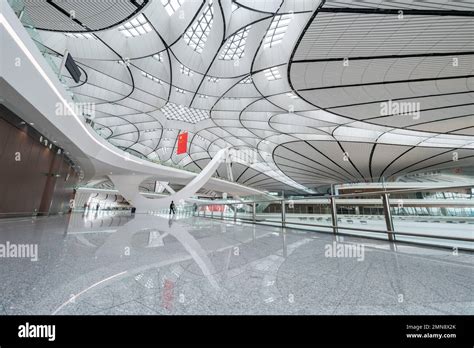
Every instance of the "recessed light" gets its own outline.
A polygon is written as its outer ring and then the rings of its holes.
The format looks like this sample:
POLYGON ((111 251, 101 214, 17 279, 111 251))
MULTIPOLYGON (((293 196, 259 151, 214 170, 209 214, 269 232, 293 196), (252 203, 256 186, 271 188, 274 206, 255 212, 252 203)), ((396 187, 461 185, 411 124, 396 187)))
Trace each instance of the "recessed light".
POLYGON ((35 124, 32 122, 29 124, 33 126, 35 124))

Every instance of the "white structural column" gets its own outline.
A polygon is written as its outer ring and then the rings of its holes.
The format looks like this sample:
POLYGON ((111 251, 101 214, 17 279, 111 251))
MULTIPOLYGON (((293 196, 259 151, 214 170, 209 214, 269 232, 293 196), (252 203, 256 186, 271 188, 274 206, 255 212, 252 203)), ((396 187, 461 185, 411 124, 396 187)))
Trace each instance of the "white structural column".
POLYGON ((154 199, 147 198, 140 194, 139 189, 139 184, 151 176, 149 175, 109 175, 109 177, 114 184, 116 188, 123 197, 128 200, 130 204, 136 208, 138 212, 145 212, 152 211, 168 207, 173 200, 176 203, 182 200, 186 200, 195 194, 212 176, 222 162, 227 157, 228 147, 220 150, 203 170, 181 190, 170 195, 164 198, 154 199))

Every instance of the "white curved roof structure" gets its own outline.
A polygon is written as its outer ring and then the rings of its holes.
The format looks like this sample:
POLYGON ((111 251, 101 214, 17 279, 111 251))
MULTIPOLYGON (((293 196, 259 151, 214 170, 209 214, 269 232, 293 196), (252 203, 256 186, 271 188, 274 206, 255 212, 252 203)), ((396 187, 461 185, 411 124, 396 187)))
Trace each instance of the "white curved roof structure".
MULTIPOLYGON (((94 129, 113 145, 142 157, 200 170, 223 148, 232 147, 258 154, 253 162, 233 164, 233 177, 237 182, 266 190, 311 191, 319 186, 343 182, 374 182, 415 172, 473 166, 474 160, 474 58, 474 3, 467 1, 367 0, 363 1, 335 0, 319 1, 297 0, 179 0, 81 1, 58 0, 47 2, 24 0, 25 16, 29 16, 50 56, 59 63, 66 49, 70 52, 83 72, 79 84, 70 79, 66 82, 77 101, 91 103, 95 106, 94 129), (188 154, 176 155, 177 136, 182 131, 189 131, 188 154)), ((225 178, 225 165, 217 173, 225 178)))

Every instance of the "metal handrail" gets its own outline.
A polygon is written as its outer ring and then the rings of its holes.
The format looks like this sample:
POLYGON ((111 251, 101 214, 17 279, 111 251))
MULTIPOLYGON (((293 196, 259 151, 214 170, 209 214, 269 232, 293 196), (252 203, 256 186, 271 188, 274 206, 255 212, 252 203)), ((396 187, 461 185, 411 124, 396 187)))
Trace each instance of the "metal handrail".
MULTIPOLYGON (((377 191, 321 196, 313 198, 318 199, 323 199, 328 201, 318 203, 329 207, 331 211, 331 224, 326 225, 309 223, 287 221, 285 209, 286 204, 292 202, 296 202, 300 199, 286 199, 282 197, 275 202, 274 200, 270 201, 265 200, 255 201, 250 201, 239 203, 227 203, 223 202, 217 203, 210 202, 202 206, 225 205, 233 206, 239 204, 249 205, 253 207, 250 213, 251 218, 247 219, 237 216, 235 211, 233 221, 247 221, 259 224, 281 224, 281 227, 292 226, 307 226, 320 228, 331 229, 333 234, 350 235, 341 231, 354 231, 368 233, 373 233, 386 234, 389 241, 395 241, 395 236, 415 237, 427 239, 433 239, 466 242, 474 242, 474 238, 443 235, 422 234, 411 231, 399 232, 395 231, 393 223, 393 218, 391 214, 392 206, 399 204, 390 203, 389 196, 392 193, 401 193, 427 191, 452 189, 467 188, 472 188, 472 185, 454 185, 450 186, 444 186, 416 188, 387 191, 377 191), (383 214, 387 228, 386 230, 378 229, 372 229, 353 227, 338 226, 339 219, 337 215, 337 209, 336 204, 344 205, 340 198, 359 196, 376 196, 380 194, 380 204, 383 210, 383 214), (259 220, 255 212, 255 207, 257 203, 262 203, 264 202, 281 203, 281 219, 269 220, 259 220)), ((449 200, 445 199, 446 203, 453 206, 453 200, 449 200)), ((309 200, 314 197, 302 197, 301 200, 309 200)), ((416 244, 427 244, 416 241, 412 242, 416 244)), ((360 198, 362 204, 365 198, 360 198)), ((223 213, 220 219, 224 219, 223 213)), ((444 200, 440 199, 441 203, 444 200)), ((418 200, 423 201, 423 199, 418 200)))
MULTIPOLYGON (((315 196, 296 198, 278 198, 275 200, 260 200, 256 201, 254 200, 244 201, 240 203, 205 203, 202 205, 214 205, 237 204, 247 204, 273 202, 275 203, 283 201, 287 202, 292 201, 302 200, 309 199, 321 199, 340 198, 358 196, 369 196, 374 195, 376 196, 386 194, 403 193, 418 192, 438 190, 454 189, 455 188, 473 188, 473 185, 456 185, 452 186, 446 186, 432 187, 428 188, 424 187, 407 189, 396 190, 374 191, 369 192, 349 193, 334 195, 315 196)), ((439 200, 442 201, 442 199, 439 200)))
MULTIPOLYGON (((372 229, 365 229, 352 227, 348 227, 337 225, 310 224, 298 222, 292 222, 286 221, 286 225, 296 225, 317 227, 332 228, 336 227, 341 230, 345 229, 350 230, 366 232, 384 233, 386 234, 401 235, 423 237, 439 239, 443 239, 456 240, 470 242, 474 242, 474 238, 455 237, 445 236, 434 236, 430 235, 413 233, 390 231, 386 230, 372 229)), ((268 222, 281 223, 281 220, 268 220, 268 222)), ((239 219, 249 221, 253 221, 253 219, 237 218, 239 219)), ((256 221, 262 221, 261 219, 256 221)))
MULTIPOLYGON (((469 242, 474 242, 474 238, 453 237, 447 236, 437 236, 429 235, 414 233, 400 232, 384 230, 365 229, 335 225, 308 224, 296 222, 290 222, 286 221, 286 225, 296 225, 316 227, 331 228, 337 227, 340 230, 351 230, 365 232, 383 233, 386 234, 399 235, 419 237, 423 237, 433 239, 442 239, 462 241, 469 242)), ((273 223, 282 223, 282 220, 269 220, 266 222, 273 223)), ((237 220, 248 221, 253 221, 253 219, 249 219, 238 217, 237 220)), ((229 217, 223 216, 224 219, 234 219, 229 217)), ((255 220, 263 225, 262 220, 255 220)), ((203 216, 205 217, 214 218, 211 216, 203 216)), ((216 217, 215 219, 221 219, 217 217, 216 217)))

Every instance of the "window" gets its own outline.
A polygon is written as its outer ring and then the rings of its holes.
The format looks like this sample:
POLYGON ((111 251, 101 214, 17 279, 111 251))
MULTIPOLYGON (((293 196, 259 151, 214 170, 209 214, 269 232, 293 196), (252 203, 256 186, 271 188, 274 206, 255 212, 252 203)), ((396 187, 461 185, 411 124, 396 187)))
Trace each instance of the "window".
POLYGON ((281 15, 275 16, 265 36, 264 41, 264 48, 273 47, 281 42, 287 30, 289 24, 293 16, 289 14, 287 15, 281 15))
POLYGON ((176 11, 184 2, 184 0, 161 0, 162 4, 164 7, 169 16, 172 16, 176 11))
POLYGON ((193 71, 190 69, 181 64, 180 66, 180 70, 182 74, 189 76, 192 76, 193 75, 193 71))
POLYGON ((194 124, 202 120, 210 118, 209 112, 205 110, 186 107, 182 105, 178 105, 173 103, 169 103, 164 106, 161 110, 168 119, 173 120, 177 120, 192 123, 194 124))
POLYGON ((281 76, 279 71, 278 68, 274 67, 272 68, 271 68, 264 70, 265 78, 266 76, 267 80, 271 81, 279 79, 281 79, 281 76))
POLYGON ((220 55, 219 59, 224 60, 231 60, 243 58, 247 36, 251 27, 250 25, 240 30, 228 39, 226 44, 220 55))
POLYGON ((152 27, 142 14, 140 14, 129 22, 125 23, 125 24, 118 27, 118 30, 126 37, 135 37, 146 34, 152 30, 152 27))
POLYGON ((208 96, 207 95, 199 94, 198 93, 199 98, 206 99, 208 99, 208 96))
POLYGON ((68 37, 71 37, 83 39, 96 39, 94 38, 96 37, 89 33, 66 33, 64 34, 68 37))
POLYGON ((185 94, 185 91, 183 89, 179 88, 175 88, 176 92, 183 94, 185 94))
POLYGON ((208 6, 201 16, 186 32, 184 38, 185 42, 196 52, 201 53, 207 40, 209 34, 213 23, 213 11, 212 2, 211 0, 208 6))
POLYGON ((210 82, 215 83, 219 82, 220 79, 216 77, 208 76, 207 80, 210 82))

